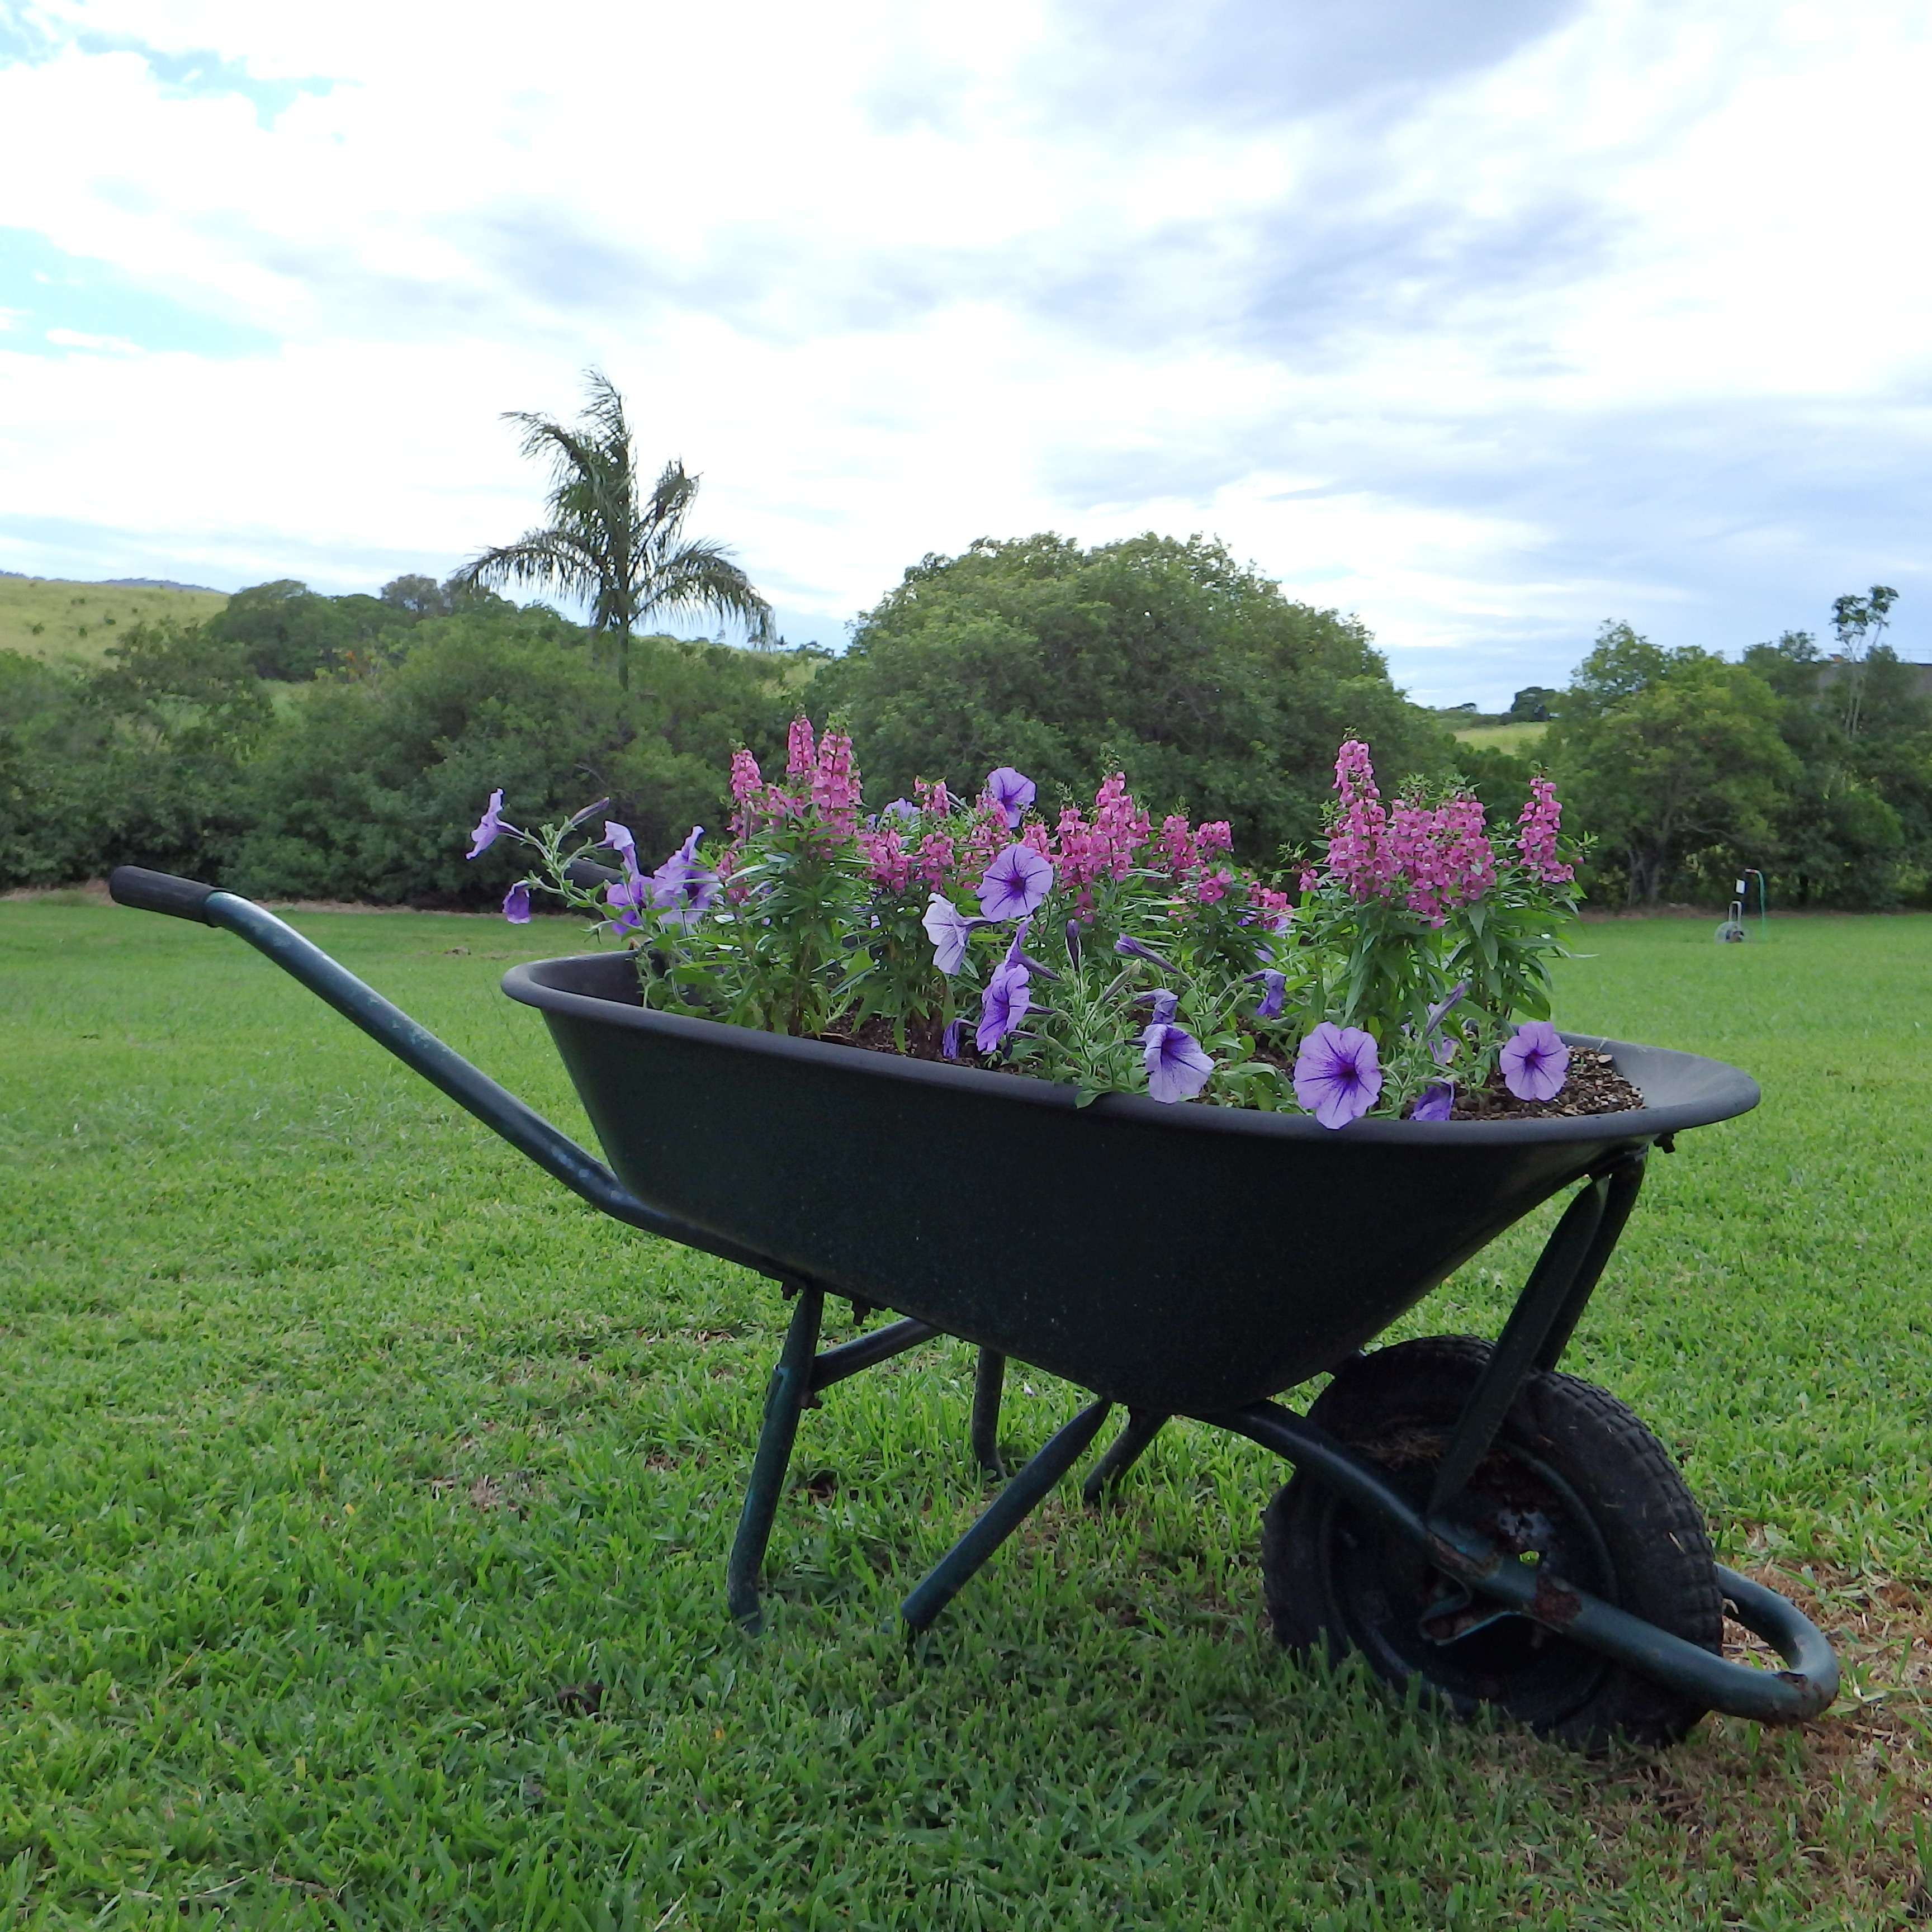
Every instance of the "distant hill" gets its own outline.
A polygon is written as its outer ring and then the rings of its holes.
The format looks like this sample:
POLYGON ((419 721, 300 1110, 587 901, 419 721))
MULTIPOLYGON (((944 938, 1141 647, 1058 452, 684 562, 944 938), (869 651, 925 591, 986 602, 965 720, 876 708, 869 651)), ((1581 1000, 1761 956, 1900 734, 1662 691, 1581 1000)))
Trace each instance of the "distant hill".
POLYGON ((160 580, 136 578, 101 580, 104 585, 114 587, 157 589, 170 590, 202 592, 224 596, 227 594, 213 591, 210 586, 182 584, 170 580, 160 580))
POLYGON ((117 636, 134 624, 165 618, 190 622, 208 617, 226 605, 226 594, 202 587, 146 579, 88 582, 39 578, 0 570, 0 648, 44 658, 77 658, 98 661, 117 636))

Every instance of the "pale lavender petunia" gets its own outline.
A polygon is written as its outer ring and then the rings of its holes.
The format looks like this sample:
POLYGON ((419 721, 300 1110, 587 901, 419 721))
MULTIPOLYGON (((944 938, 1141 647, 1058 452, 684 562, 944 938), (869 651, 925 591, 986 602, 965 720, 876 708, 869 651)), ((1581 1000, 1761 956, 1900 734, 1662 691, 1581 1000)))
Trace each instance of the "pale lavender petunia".
POLYGON ((1254 1017, 1262 1020, 1274 1020, 1280 1017, 1285 1003, 1286 976, 1280 970, 1266 969, 1248 977, 1259 980, 1263 988, 1262 995, 1256 1009, 1254 1017))
POLYGON ((664 924, 689 927, 713 904, 721 886, 718 874, 698 860, 695 848, 704 828, 694 826, 682 846, 650 876, 651 902, 664 924))
POLYGON ((619 934, 639 931, 642 925, 642 909, 651 902, 652 890, 650 881, 640 875, 634 874, 606 886, 604 894, 606 903, 611 909, 611 925, 619 934))
POLYGON ((531 917, 530 887, 527 882, 519 881, 511 886, 502 903, 502 914, 508 922, 519 925, 530 922, 531 917))
POLYGON ((913 802, 901 797, 891 801, 884 808, 884 813, 896 816, 904 820, 910 820, 917 818, 919 808, 913 802))
POLYGON ((934 964, 940 972, 949 977, 957 973, 964 962, 970 933, 988 921, 965 917, 942 893, 933 892, 921 922, 935 950, 934 964))
POLYGON ((1502 1049, 1498 1060, 1508 1089, 1519 1100, 1542 1102, 1553 1099, 1565 1083, 1570 1053, 1550 1022, 1534 1019, 1522 1024, 1502 1049))
POLYGON ((1297 1099, 1324 1126, 1339 1129, 1366 1112, 1379 1095, 1383 1082, 1376 1043, 1370 1035, 1360 1029, 1342 1028, 1326 1021, 1316 1027, 1301 1042, 1292 1077, 1297 1099))
POLYGON ((975 1036, 975 1045, 981 1053, 992 1053, 1016 1027, 1030 1006, 1029 973, 1024 965, 1003 964, 994 970, 983 993, 982 1010, 975 1036))
POLYGON ((999 920, 1031 914, 1043 902, 1054 883, 1051 862, 1030 847, 1017 842, 1005 848, 990 863, 978 888, 982 913, 988 919, 999 920))
POLYGON ((1415 1121, 1444 1121, 1450 1119, 1454 1101, 1455 1090, 1454 1081, 1444 1079, 1430 1081, 1412 1107, 1408 1118, 1415 1121))
POLYGON ((605 821, 602 844, 620 856, 627 874, 633 878, 638 876, 640 870, 633 835, 627 827, 616 821, 605 821))
POLYGON ((1173 1022, 1178 1006, 1178 995, 1169 988, 1158 988, 1137 996, 1137 1000, 1146 1001, 1150 1006, 1150 1020, 1154 1024, 1166 1024, 1173 1022))
POLYGON ((1157 1018, 1141 1035, 1150 1097, 1169 1105, 1192 1097, 1201 1090, 1214 1071, 1214 1062, 1186 1028, 1157 1018))
POLYGON ((486 811, 474 830, 472 847, 466 856, 472 860, 491 845, 502 831, 506 829, 500 817, 504 794, 501 788, 492 791, 486 811))
POLYGON ((1017 829, 1026 808, 1034 802, 1037 789, 1035 782, 1011 767, 999 767, 988 774, 985 787, 993 805, 1000 812, 1010 829, 1017 829))

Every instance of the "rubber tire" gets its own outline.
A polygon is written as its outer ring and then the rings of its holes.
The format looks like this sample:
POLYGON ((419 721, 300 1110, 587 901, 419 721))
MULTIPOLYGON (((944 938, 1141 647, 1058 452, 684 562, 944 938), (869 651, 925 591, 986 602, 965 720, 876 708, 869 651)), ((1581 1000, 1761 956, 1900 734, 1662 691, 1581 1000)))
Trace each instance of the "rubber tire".
MULTIPOLYGON (((1276 1640, 1293 1651, 1363 1654, 1380 1676, 1400 1687, 1418 1677, 1431 1700, 1465 1716, 1486 1705, 1571 1748, 1598 1754, 1616 1739, 1652 1748, 1677 1742, 1706 1714, 1702 1704, 1518 1616, 1437 1648, 1423 1636, 1421 1616, 1446 1586, 1418 1551, 1303 1472, 1277 1492, 1264 1515, 1262 1568, 1276 1640), (1484 1646, 1474 1668, 1460 1665, 1463 1645, 1484 1646)), ((1668 1453, 1628 1407, 1606 1391, 1561 1372, 1532 1371, 1467 1493, 1484 1526, 1535 1522, 1551 1530, 1526 1545, 1552 1552, 1567 1580, 1714 1654, 1721 1648, 1723 1604, 1702 1515, 1668 1453), (1526 1492, 1540 1498, 1544 1514, 1523 1514, 1526 1492)), ((1309 1418, 1385 1468, 1420 1503, 1450 1431, 1490 1354, 1490 1345, 1474 1337, 1437 1336, 1389 1346, 1346 1364, 1311 1408, 1309 1418)))

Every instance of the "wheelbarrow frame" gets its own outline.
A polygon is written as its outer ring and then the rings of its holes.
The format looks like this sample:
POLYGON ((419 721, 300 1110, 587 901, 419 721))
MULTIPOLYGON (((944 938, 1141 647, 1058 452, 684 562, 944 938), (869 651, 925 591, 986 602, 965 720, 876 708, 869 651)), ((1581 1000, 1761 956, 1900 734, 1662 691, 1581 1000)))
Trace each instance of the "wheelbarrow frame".
MULTIPOLYGON (((1526 1376, 1557 1366, 1641 1190, 1648 1147, 1613 1146, 1592 1165, 1544 1245, 1450 1436, 1426 1500, 1420 1508, 1373 1462, 1273 1399, 1188 1415, 1271 1450, 1382 1521, 1468 1588, 1716 1710, 1762 1721, 1792 1721, 1817 1715, 1836 1697, 1839 1666, 1826 1637, 1780 1595, 1721 1565, 1716 1574, 1730 1616, 1777 1649, 1786 1667, 1774 1672, 1729 1662, 1509 1555, 1455 1516, 1454 1502, 1494 1442, 1526 1376)), ((824 1303, 840 1290, 708 1228, 644 1202, 591 1154, 273 914, 236 894, 140 868, 123 866, 109 880, 117 903, 206 923, 243 939, 581 1198, 619 1221, 740 1264, 776 1281, 794 1305, 766 1393, 762 1425, 726 1574, 728 1610, 748 1630, 760 1627, 759 1578, 802 1412, 830 1387, 950 1331, 938 1322, 907 1317, 821 1350, 824 1303)), ((921 1633, 1066 1474, 1097 1436, 1114 1404, 1104 1396, 1086 1404, 1010 1476, 1002 1466, 996 1441, 1006 1356, 980 1347, 970 1430, 973 1452, 986 1473, 1006 1480, 982 1514, 902 1601, 900 1614, 909 1635, 921 1633)), ((1130 1406, 1126 1425, 1087 1478, 1082 1494, 1094 1502, 1123 1477, 1172 1416, 1130 1406)))

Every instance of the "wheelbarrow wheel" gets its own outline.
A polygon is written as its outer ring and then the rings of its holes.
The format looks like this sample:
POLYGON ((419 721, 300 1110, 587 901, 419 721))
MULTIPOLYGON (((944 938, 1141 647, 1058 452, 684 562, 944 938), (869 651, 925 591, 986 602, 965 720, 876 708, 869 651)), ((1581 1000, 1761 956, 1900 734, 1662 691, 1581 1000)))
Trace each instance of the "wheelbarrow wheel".
MULTIPOLYGON (((1360 1654, 1383 1679, 1400 1686, 1418 1678, 1435 1700, 1462 1715, 1487 1706, 1572 1748, 1600 1752, 1616 1737, 1651 1747, 1676 1742, 1705 1714, 1700 1704, 1462 1587, 1388 1527, 1345 1502, 1308 1473, 1298 1473, 1276 1494, 1264 1515, 1262 1565, 1276 1639, 1293 1651, 1360 1654)), ((1456 1511, 1520 1559, 1546 1563, 1562 1578, 1714 1653, 1720 1648, 1724 1606, 1702 1515, 1668 1454, 1628 1408, 1604 1390, 1561 1372, 1532 1372, 1456 1511)), ((1310 1409, 1310 1418, 1375 1462, 1419 1504, 1490 1348, 1474 1337, 1427 1337, 1379 1350, 1345 1366, 1310 1409)))

